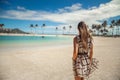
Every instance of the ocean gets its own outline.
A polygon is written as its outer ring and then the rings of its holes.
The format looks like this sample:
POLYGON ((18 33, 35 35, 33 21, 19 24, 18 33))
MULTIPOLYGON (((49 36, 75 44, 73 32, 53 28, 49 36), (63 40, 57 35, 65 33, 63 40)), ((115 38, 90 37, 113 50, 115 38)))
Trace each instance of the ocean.
POLYGON ((62 45, 72 43, 72 37, 66 36, 0 36, 0 47, 9 46, 41 46, 46 45, 44 46, 57 45, 62 45))

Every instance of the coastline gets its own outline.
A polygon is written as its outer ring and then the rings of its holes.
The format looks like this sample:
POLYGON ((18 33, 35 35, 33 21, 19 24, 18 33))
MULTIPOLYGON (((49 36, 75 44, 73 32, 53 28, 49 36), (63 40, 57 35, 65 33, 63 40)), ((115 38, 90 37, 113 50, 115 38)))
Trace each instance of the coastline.
POLYGON ((70 34, 71 35, 61 34, 23 34, 15 33, 17 34, 13 33, 0 33, 0 36, 66 36, 71 37, 69 36, 74 36, 76 35, 72 35, 70 34))
POLYGON ((49 35, 47 34, 48 35, 44 34, 23 34, 15 33, 17 34, 13 33, 0 33, 0 36, 56 36, 54 35, 49 35))
MULTIPOLYGON (((53 36, 66 37, 73 37, 77 35, 78 34, 28 34, 14 33, 0 33, 0 36, 53 36)), ((111 38, 120 38, 120 36, 115 36, 117 35, 114 36, 110 35, 106 36, 102 36, 98 35, 100 36, 94 35, 92 36, 95 37, 102 37, 106 38, 104 37, 111 38)))

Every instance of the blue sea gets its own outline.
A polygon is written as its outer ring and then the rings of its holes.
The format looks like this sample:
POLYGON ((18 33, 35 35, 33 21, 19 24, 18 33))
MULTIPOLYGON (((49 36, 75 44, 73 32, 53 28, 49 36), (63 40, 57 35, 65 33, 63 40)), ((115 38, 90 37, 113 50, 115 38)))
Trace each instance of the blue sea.
POLYGON ((72 42, 72 38, 67 36, 0 36, 0 46, 5 46, 16 45, 17 46, 21 45, 25 46, 24 45, 30 46, 34 46, 49 45, 53 45, 62 44, 60 45, 68 44, 72 42))

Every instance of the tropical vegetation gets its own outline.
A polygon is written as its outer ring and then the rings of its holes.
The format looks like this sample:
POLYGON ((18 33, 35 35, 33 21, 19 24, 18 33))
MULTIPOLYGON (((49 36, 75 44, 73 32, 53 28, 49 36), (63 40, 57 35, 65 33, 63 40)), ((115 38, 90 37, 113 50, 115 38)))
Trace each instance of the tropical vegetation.
MULTIPOLYGON (((91 24, 93 25, 89 27, 90 34, 91 33, 93 34, 91 35, 100 36, 120 36, 120 19, 116 20, 112 20, 108 25, 108 22, 106 20, 104 21, 100 24, 91 24)), ((25 32, 17 28, 13 29, 5 28, 5 24, 0 24, 0 33, 18 33, 33 34, 39 34, 41 31, 41 34, 46 34, 45 31, 46 24, 42 24, 40 27, 38 24, 31 24, 29 25, 30 31, 31 32, 25 32), (40 30, 39 32, 39 28, 41 28, 40 30)), ((67 35, 71 34, 71 35, 75 33, 72 31, 73 26, 69 25, 70 26, 64 26, 63 25, 62 30, 62 34, 66 35, 64 34, 69 34, 67 35)), ((59 34, 58 31, 62 29, 59 29, 57 28, 59 27, 55 27, 56 34, 59 34)))

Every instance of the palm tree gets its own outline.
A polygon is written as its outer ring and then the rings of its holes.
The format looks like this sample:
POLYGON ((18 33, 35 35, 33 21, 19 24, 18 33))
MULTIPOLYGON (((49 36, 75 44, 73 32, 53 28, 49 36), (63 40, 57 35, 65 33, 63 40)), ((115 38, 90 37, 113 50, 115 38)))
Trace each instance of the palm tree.
POLYGON ((115 25, 115 20, 112 20, 111 22, 114 27, 115 25))
MULTIPOLYGON (((44 29, 45 25, 46 27, 46 24, 42 24, 42 27, 40 28, 44 29)), ((44 34, 44 30, 43 30, 42 34, 44 34)))
POLYGON ((100 31, 103 35, 104 30, 102 29, 100 31))
POLYGON ((112 35, 114 35, 113 32, 114 34, 114 29, 116 24, 115 20, 112 20, 111 23, 111 28, 113 28, 112 31, 112 35))
POLYGON ((55 31, 56 29, 56 36, 57 34, 58 27, 56 27, 55 31))
POLYGON ((116 21, 116 27, 117 27, 116 31, 118 36, 120 35, 119 31, 120 23, 120 19, 116 21))
POLYGON ((113 37, 113 25, 109 25, 111 26, 108 28, 112 29, 111 32, 111 33, 113 37))
POLYGON ((30 25, 31 31, 31 33, 33 33, 32 30, 33 26, 34 28, 33 24, 30 25))
POLYGON ((103 30, 107 33, 109 32, 108 29, 103 30))
POLYGON ((92 24, 92 28, 95 35, 96 35, 96 26, 97 28, 96 24, 92 24))
POLYGON ((64 32, 66 29, 65 25, 63 28, 63 35, 64 33, 64 32))
POLYGON ((72 27, 70 24, 69 29, 69 34, 72 27))
POLYGON ((6 25, 3 24, 0 24, 0 29, 4 29, 2 28, 6 25))
POLYGON ((94 23, 93 25, 92 23, 92 29, 95 29, 96 28, 94 23))
POLYGON ((104 30, 103 35, 106 35, 106 31, 107 21, 106 20, 102 23, 103 29, 104 27, 103 32, 104 30))
POLYGON ((0 32, 3 32, 4 34, 4 28, 2 27, 6 26, 4 24, 0 24, 0 32))
POLYGON ((99 37, 99 33, 100 31, 101 25, 99 24, 100 25, 96 25, 96 30, 98 31, 98 35, 99 37))
POLYGON ((89 31, 89 33, 93 34, 93 30, 91 29, 87 30, 89 31))
POLYGON ((38 25, 37 23, 34 27, 35 29, 35 33, 37 33, 36 29, 38 26, 38 25))

